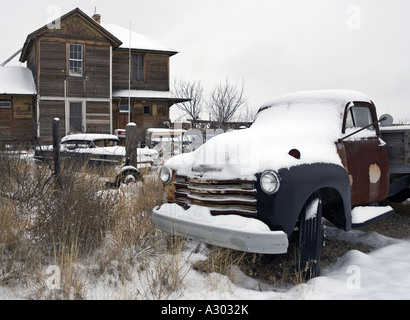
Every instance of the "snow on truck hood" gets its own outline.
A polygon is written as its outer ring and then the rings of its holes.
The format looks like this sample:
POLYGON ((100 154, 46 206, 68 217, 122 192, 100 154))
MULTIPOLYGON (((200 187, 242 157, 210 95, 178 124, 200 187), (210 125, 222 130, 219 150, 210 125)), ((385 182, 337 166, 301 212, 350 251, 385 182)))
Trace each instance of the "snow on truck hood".
POLYGON ((195 176, 200 172, 203 179, 254 179, 255 174, 268 170, 277 170, 304 164, 327 163, 342 165, 335 143, 342 135, 342 125, 345 106, 351 101, 359 101, 372 102, 363 94, 352 91, 339 91, 330 91, 301 92, 291 95, 282 96, 263 106, 260 110, 253 125, 248 129, 240 130, 222 134, 213 138, 192 153, 180 155, 170 159, 166 165, 178 171, 180 175, 195 176), (301 158, 297 159, 289 155, 289 150, 298 149, 301 154, 301 158))

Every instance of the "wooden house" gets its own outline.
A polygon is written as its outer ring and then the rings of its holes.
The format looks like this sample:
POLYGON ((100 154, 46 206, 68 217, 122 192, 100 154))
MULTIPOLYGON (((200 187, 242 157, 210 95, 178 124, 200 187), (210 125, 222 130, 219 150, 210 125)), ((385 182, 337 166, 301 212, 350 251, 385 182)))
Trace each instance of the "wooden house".
POLYGON ((0 141, 23 141, 32 140, 35 135, 35 113, 34 109, 37 93, 33 76, 29 69, 22 67, 0 67, 0 141))
POLYGON ((38 137, 43 144, 52 140, 52 119, 60 118, 60 136, 72 133, 114 133, 116 129, 125 129, 126 123, 135 122, 138 126, 138 140, 144 142, 146 129, 152 127, 163 127, 169 123, 169 108, 174 104, 188 99, 173 97, 169 87, 169 69, 170 57, 178 53, 174 50, 163 46, 149 38, 114 25, 102 25, 100 15, 89 16, 77 8, 63 16, 55 23, 51 23, 28 35, 21 53, 20 62, 27 62, 27 67, 32 73, 36 90, 31 108, 33 136, 38 137))

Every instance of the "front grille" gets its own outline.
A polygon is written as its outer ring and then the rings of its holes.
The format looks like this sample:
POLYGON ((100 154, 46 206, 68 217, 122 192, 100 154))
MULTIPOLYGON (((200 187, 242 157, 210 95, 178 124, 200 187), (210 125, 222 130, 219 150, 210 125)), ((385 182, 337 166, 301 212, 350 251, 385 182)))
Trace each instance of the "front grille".
POLYGON ((253 181, 245 180, 203 180, 196 178, 190 178, 183 176, 177 176, 175 183, 175 202, 183 207, 188 208, 194 205, 207 206, 213 215, 220 215, 237 214, 242 216, 253 217, 257 217, 257 208, 256 191, 253 181))

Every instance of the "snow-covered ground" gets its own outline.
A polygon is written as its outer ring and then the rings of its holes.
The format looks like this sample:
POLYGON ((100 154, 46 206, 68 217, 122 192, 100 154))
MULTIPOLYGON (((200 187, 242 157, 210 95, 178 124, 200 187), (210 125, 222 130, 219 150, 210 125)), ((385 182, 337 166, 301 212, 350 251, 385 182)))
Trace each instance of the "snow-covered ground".
MULTIPOLYGON (((368 253, 352 250, 341 256, 331 265, 323 269, 320 276, 305 283, 294 285, 290 284, 278 287, 247 276, 236 267, 232 267, 229 277, 216 273, 207 274, 196 271, 191 267, 194 262, 206 259, 210 249, 206 246, 195 242, 187 242, 186 248, 178 258, 163 252, 162 263, 168 259, 179 259, 179 274, 182 280, 176 291, 160 296, 158 289, 153 296, 151 289, 152 283, 150 276, 159 265, 154 263, 145 273, 135 267, 131 277, 123 283, 119 283, 114 271, 99 277, 97 283, 93 280, 84 280, 84 299, 93 300, 146 299, 186 300, 259 300, 340 299, 410 299, 410 239, 396 239, 387 237, 373 231, 367 232, 357 230, 346 232, 327 226, 327 239, 337 239, 349 242, 358 242, 370 245, 376 249, 368 253)), ((13 299, 25 299, 32 288, 25 286, 19 288, 0 285, 0 299, 6 300, 13 299)), ((88 267, 86 263, 77 267, 84 270, 84 278, 88 267)), ((112 270, 117 270, 114 260, 112 270)), ((41 299, 48 297, 37 297, 41 299)))

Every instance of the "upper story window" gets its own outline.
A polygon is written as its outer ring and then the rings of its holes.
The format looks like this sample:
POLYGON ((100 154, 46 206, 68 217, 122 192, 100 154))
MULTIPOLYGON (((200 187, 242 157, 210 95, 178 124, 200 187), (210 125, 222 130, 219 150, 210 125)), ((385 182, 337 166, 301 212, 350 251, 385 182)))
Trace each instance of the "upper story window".
POLYGON ((69 75, 74 76, 82 76, 83 74, 83 45, 79 44, 70 44, 69 47, 69 75))
POLYGON ((0 101, 0 109, 10 109, 11 107, 11 101, 0 101))
POLYGON ((144 55, 142 54, 134 54, 132 57, 132 80, 138 82, 142 82, 145 80, 144 77, 144 55))

